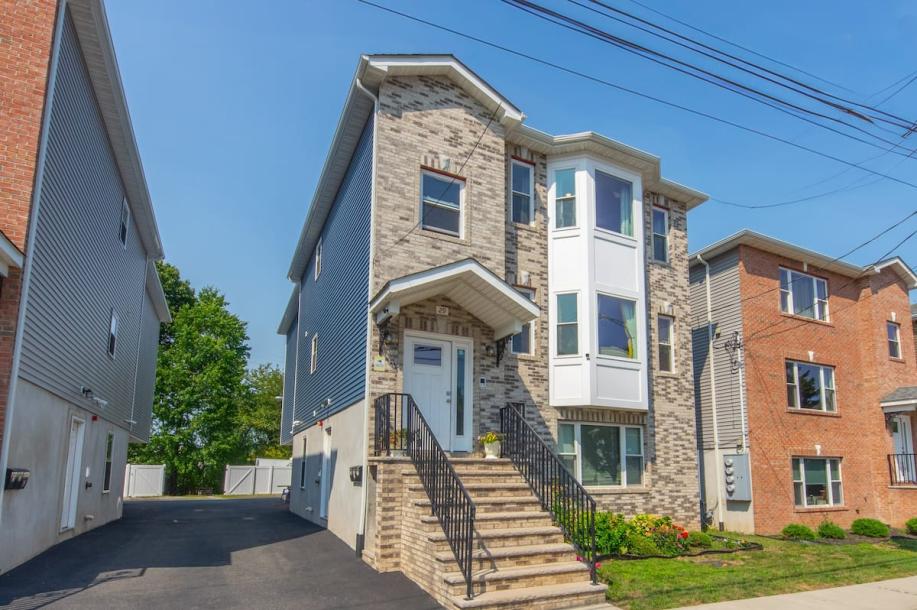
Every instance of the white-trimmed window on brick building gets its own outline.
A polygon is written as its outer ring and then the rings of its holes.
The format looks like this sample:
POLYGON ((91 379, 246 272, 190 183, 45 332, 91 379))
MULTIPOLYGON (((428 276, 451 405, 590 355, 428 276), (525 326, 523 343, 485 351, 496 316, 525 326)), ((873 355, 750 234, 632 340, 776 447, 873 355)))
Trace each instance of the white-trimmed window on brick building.
POLYGON ((674 372, 674 326, 675 322, 673 317, 666 315, 657 315, 657 334, 658 366, 660 371, 667 372, 674 372))
POLYGON ((657 207, 652 207, 652 237, 653 259, 660 262, 669 262, 669 245, 668 241, 669 227, 669 215, 668 210, 657 207))
POLYGON ((451 176, 424 169, 421 174, 421 225, 424 229, 458 237, 462 237, 462 231, 464 215, 463 207, 464 203, 464 180, 456 176, 451 176))
POLYGON ((511 162, 511 217, 513 223, 529 225, 534 222, 534 166, 527 162, 513 158, 511 162))
POLYGON ((832 413, 837 411, 834 367, 788 360, 785 363, 787 394, 787 404, 790 409, 798 409, 822 411, 832 413))
POLYGON ((643 486, 644 459, 643 454, 643 427, 585 423, 563 422, 558 424, 558 455, 571 473, 585 486, 643 486))
MULTIPOLYGON (((522 325, 522 330, 511 338, 511 351, 515 354, 530 355, 534 353, 534 326, 532 321, 522 325)), ((517 287, 516 290, 518 291, 530 300, 535 301, 535 291, 528 288, 517 287)))
POLYGON ((789 269, 780 268, 780 303, 782 312, 823 321, 829 321, 827 280, 789 269))
POLYGON ((809 507, 843 505, 843 492, 841 476, 841 460, 837 458, 820 458, 798 457, 792 459, 792 468, 795 506, 802 508, 809 507))
POLYGON ((894 322, 887 322, 887 334, 889 354, 891 358, 899 359, 902 358, 902 354, 900 338, 900 325, 894 322))

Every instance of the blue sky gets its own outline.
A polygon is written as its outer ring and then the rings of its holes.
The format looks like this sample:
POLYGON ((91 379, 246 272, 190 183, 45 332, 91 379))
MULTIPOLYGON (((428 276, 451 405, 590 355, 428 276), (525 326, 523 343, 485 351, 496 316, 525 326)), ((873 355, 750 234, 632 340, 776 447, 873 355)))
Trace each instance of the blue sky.
MULTIPOLYGON (((661 157, 664 176, 720 198, 752 204, 782 201, 842 187, 869 176, 855 169, 813 187, 809 185, 846 169, 843 165, 695 116, 622 93, 347 0, 312 2, 305 0, 158 0, 154 2, 107 0, 108 16, 134 125, 167 256, 195 286, 214 285, 227 295, 233 311, 248 322, 253 364, 283 361, 283 341, 274 332, 292 287, 285 274, 360 53, 454 53, 524 111, 529 125, 553 133, 594 130, 661 157)), ((905 0, 869 4, 837 1, 742 3, 719 0, 642 1, 649 6, 851 89, 861 101, 917 69, 917 4, 905 0)), ((377 0, 386 5, 606 79, 766 131, 857 163, 882 151, 822 131, 803 122, 539 20, 501 3, 483 0, 428 2, 377 0)), ((691 251, 747 227, 833 255, 841 254, 917 208, 917 189, 883 180, 869 186, 794 205, 764 210, 743 210, 708 201, 688 216, 691 251)), ((847 259, 860 265, 872 262, 917 227, 917 217, 847 259)), ((867 166, 917 184, 917 160, 886 154, 867 166)), ((609 30, 648 43, 650 38, 559 1, 545 3, 578 14, 609 30)), ((882 108, 917 120, 916 82, 882 108)), ((614 5, 668 26, 675 26, 627 0, 610 0, 614 5)), ((910 263, 917 266, 917 237, 897 250, 910 263)))

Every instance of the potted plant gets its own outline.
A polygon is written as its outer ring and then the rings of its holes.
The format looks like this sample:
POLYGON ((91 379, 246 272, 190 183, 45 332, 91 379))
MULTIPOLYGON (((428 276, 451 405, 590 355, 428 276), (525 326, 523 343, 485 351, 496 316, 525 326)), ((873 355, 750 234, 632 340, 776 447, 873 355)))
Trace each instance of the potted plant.
POLYGON ((479 437, 480 442, 484 445, 485 459, 498 459, 501 455, 501 446, 502 436, 498 433, 491 431, 479 437))
POLYGON ((402 428, 400 429, 392 430, 389 435, 389 446, 392 457, 405 457, 407 454, 407 440, 408 434, 407 429, 402 428))

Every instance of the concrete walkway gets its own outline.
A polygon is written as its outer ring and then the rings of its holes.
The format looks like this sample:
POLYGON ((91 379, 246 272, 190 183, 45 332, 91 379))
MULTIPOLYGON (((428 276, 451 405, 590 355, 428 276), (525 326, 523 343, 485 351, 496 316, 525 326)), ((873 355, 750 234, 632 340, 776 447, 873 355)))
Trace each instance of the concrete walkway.
POLYGON ((917 576, 870 583, 804 592, 717 603, 689 607, 693 610, 867 610, 917 610, 917 576))

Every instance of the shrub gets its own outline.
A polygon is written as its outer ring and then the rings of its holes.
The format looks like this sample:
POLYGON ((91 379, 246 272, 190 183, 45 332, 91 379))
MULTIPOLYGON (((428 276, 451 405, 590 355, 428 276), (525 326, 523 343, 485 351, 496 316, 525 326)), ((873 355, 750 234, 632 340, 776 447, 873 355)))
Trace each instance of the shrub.
POLYGON ((843 539, 847 536, 841 527, 829 520, 824 520, 819 526, 817 530, 818 536, 822 538, 833 539, 843 539))
POLYGON ((917 535, 917 517, 909 519, 906 523, 906 530, 908 534, 913 535, 917 535))
POLYGON ((853 521, 851 528, 851 532, 858 535, 877 538, 887 537, 890 532, 889 527, 885 524, 875 519, 867 518, 861 518, 853 521))
POLYGON ((802 524, 789 524, 781 531, 784 538, 791 540, 809 540, 807 541, 815 540, 816 536, 812 529, 802 524))
POLYGON ((713 540, 711 536, 704 532, 697 531, 689 532, 686 542, 689 547, 711 548, 713 544, 713 540))
POLYGON ((626 554, 637 556, 641 556, 662 555, 666 554, 663 550, 658 547, 652 536, 647 536, 636 531, 632 531, 628 534, 625 548, 626 554))
POLYGON ((596 546, 599 554, 623 554, 627 543, 628 535, 633 529, 632 527, 622 515, 605 512, 596 513, 596 546))

